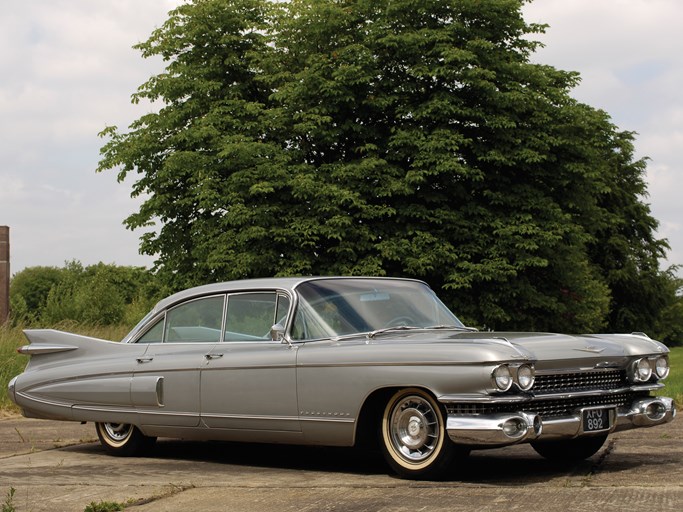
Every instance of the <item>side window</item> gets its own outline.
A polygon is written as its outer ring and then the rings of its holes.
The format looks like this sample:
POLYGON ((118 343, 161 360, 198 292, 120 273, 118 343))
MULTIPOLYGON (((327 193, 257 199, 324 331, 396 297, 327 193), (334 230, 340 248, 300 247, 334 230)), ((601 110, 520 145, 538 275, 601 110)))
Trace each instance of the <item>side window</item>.
POLYGON ((221 326, 223 314, 224 296, 215 296, 194 300, 177 306, 167 313, 167 323, 164 342, 220 342, 221 326))
POLYGON ((138 339, 136 343, 161 343, 163 338, 164 322, 164 316, 155 323, 153 327, 148 330, 143 336, 138 339))
POLYGON ((270 341, 270 330, 275 321, 278 294, 274 292, 256 292, 229 295, 228 299, 226 323, 224 341, 270 341))

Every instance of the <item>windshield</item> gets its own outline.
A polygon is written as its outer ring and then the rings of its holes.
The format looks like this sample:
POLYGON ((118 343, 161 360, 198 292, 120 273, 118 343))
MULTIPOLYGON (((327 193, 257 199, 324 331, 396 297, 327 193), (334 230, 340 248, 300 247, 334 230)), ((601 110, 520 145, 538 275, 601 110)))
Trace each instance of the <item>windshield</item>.
POLYGON ((299 303, 291 332, 292 340, 309 340, 365 333, 387 328, 403 326, 420 327, 451 326, 463 328, 463 324, 455 317, 426 284, 417 281, 370 279, 332 279, 307 282, 298 287, 299 303))

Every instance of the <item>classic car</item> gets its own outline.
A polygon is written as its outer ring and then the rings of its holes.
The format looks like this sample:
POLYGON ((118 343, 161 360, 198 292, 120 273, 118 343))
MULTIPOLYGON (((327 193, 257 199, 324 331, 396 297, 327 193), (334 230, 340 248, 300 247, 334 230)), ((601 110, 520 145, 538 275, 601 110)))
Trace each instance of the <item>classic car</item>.
POLYGON ((579 460, 595 454, 612 432, 667 423, 677 415, 673 399, 652 395, 669 373, 668 348, 642 333, 573 336, 545 333, 483 332, 464 326, 423 281, 392 278, 306 277, 237 281, 195 287, 161 300, 120 343, 52 330, 26 330, 29 344, 17 350, 31 356, 25 371, 9 383, 9 395, 27 417, 95 423, 98 436, 105 449, 113 455, 142 454, 158 437, 311 445, 351 446, 376 441, 390 467, 403 478, 432 478, 447 470, 453 459, 474 450, 528 442, 544 458, 579 460))

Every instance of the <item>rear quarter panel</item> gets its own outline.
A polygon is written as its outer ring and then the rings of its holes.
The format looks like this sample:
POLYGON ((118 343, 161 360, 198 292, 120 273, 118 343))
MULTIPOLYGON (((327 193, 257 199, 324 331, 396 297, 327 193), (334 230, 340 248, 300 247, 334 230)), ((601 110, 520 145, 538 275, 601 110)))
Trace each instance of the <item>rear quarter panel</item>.
POLYGON ((22 409, 24 416, 65 420, 84 420, 97 419, 73 410, 76 406, 110 406, 128 408, 132 407, 131 392, 132 371, 137 358, 144 354, 147 346, 123 344, 54 330, 28 330, 25 334, 33 346, 44 344, 73 347, 73 349, 61 352, 31 355, 25 371, 17 377, 14 383, 14 400, 22 409))

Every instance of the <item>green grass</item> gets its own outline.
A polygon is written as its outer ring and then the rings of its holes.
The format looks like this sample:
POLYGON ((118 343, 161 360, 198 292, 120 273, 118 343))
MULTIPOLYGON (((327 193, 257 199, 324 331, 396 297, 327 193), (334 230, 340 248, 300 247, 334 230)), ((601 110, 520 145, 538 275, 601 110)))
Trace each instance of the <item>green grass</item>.
POLYGON ((27 342, 19 329, 0 326, 0 409, 7 411, 13 411, 15 407, 9 399, 7 395, 7 386, 12 377, 22 372, 27 361, 27 357, 19 355, 16 351, 17 348, 27 342))
POLYGON ((672 397, 674 398, 679 409, 683 408, 683 347, 676 347, 671 349, 669 356, 671 370, 670 374, 663 382, 666 387, 656 394, 672 397))

